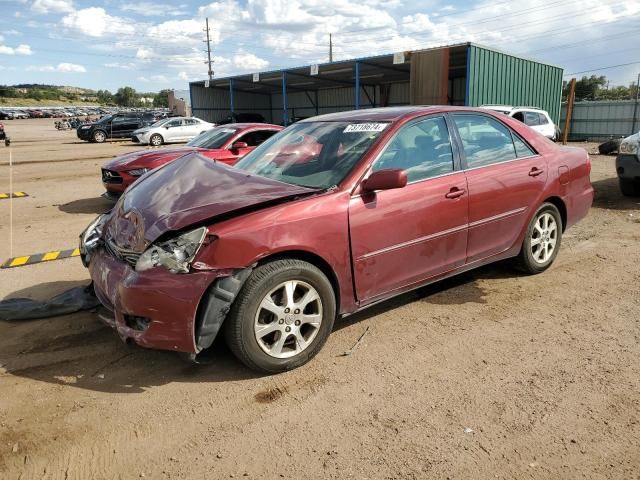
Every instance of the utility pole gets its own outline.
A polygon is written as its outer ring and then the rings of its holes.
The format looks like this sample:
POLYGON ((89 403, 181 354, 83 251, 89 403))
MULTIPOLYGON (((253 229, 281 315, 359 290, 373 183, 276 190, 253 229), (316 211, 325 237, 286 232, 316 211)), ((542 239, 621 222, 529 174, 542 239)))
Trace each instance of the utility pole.
POLYGON ((568 141, 568 137, 570 132, 573 110, 575 99, 575 95, 576 79, 572 78, 569 85, 569 90, 567 100, 567 105, 565 123, 562 138, 562 144, 566 145, 568 141))
POLYGON ((632 124, 632 129, 631 133, 632 135, 636 133, 636 129, 638 110, 638 105, 640 98, 640 73, 639 73, 637 78, 636 87, 634 109, 632 124))
POLYGON ((329 62, 332 63, 333 61, 333 52, 332 37, 332 33, 329 33, 329 62))
POLYGON ((210 36, 209 34, 210 32, 208 21, 208 16, 206 19, 206 37, 207 49, 208 61, 204 63, 209 65, 208 66, 208 76, 210 81, 213 80, 213 75, 214 73, 212 67, 211 53, 210 36))

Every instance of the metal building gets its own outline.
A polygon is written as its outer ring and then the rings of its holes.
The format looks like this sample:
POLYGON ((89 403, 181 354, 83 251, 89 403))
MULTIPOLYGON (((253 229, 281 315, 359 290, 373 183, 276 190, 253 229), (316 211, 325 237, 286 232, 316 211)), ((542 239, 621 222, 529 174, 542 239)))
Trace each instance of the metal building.
POLYGON ((322 114, 355 109, 402 105, 427 105, 442 104, 479 106, 485 104, 502 104, 537 107, 548 111, 556 124, 559 119, 563 72, 561 68, 518 57, 476 44, 466 43, 449 46, 341 61, 330 63, 248 74, 189 83, 193 116, 217 123, 230 116, 245 113, 260 114, 268 122, 286 125, 300 119, 322 114))

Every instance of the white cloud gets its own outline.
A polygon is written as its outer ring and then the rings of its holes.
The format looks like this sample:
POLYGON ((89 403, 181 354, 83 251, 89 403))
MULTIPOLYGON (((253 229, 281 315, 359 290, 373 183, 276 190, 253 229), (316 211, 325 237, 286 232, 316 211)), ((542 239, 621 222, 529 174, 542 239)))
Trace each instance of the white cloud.
POLYGON ((17 30, 11 29, 3 32, 4 34, 9 35, 22 35, 20 34, 22 33, 17 30))
POLYGON ((70 63, 60 63, 56 66, 51 65, 37 66, 32 66, 26 67, 28 71, 52 72, 65 73, 85 73, 86 69, 84 66, 76 64, 70 63))
POLYGON ((128 19, 109 15, 103 8, 97 7, 91 7, 79 10, 63 17, 62 24, 66 29, 92 37, 102 37, 106 35, 133 35, 136 31, 136 24, 128 19))
POLYGON ((72 0, 35 0, 32 5, 31 8, 32 11, 39 14, 45 14, 51 12, 57 12, 68 13, 74 11, 72 0))
POLYGON ((256 55, 242 51, 240 51, 233 57, 233 62, 234 66, 240 70, 252 71, 261 70, 265 69, 269 64, 268 61, 258 57, 256 55))
POLYGON ((33 51, 32 51, 30 46, 25 44, 21 44, 16 47, 11 47, 3 45, 0 45, 0 54, 11 55, 32 55, 33 51))
POLYGON ((135 69, 137 65, 133 62, 127 63, 113 62, 109 62, 111 63, 105 63, 104 66, 108 68, 115 68, 125 70, 131 70, 135 69))
POLYGON ((152 75, 148 77, 144 76, 140 76, 139 75, 138 80, 144 83, 168 83, 169 81, 167 77, 163 75, 152 75))
POLYGON ((181 16, 187 14, 187 5, 181 4, 183 5, 164 4, 144 1, 143 2, 133 3, 126 3, 121 6, 121 10, 125 12, 132 12, 142 16, 150 17, 159 16, 181 16))

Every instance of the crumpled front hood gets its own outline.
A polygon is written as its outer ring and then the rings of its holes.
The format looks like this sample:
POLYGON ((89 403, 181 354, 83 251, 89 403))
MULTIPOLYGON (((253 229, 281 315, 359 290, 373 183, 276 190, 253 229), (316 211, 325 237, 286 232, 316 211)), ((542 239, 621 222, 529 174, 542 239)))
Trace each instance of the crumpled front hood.
POLYGON ((192 153, 149 173, 130 187, 117 203, 107 226, 109 234, 119 247, 141 253, 151 243, 167 232, 178 230, 236 211, 315 192, 317 190, 293 185, 250 174, 211 160, 196 153, 192 153))
POLYGON ((150 167, 152 163, 157 161, 166 157, 174 158, 195 151, 195 147, 188 147, 169 148, 165 148, 158 150, 144 150, 136 151, 119 156, 105 163, 102 168, 113 170, 120 170, 124 167, 129 168, 133 168, 150 167))
POLYGON ((142 127, 144 128, 137 129, 133 131, 133 135, 141 135, 150 131, 150 127, 142 127))

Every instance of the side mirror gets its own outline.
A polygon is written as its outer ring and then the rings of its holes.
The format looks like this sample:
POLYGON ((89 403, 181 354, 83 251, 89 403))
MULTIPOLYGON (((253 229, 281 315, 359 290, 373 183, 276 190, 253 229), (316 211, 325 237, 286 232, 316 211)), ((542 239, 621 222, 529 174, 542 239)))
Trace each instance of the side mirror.
POLYGON ((237 150, 248 147, 248 143, 239 141, 234 143, 233 144, 231 148, 233 150, 237 150))
POLYGON ((407 176, 404 170, 400 169, 385 169, 373 173, 366 179, 362 183, 362 190, 365 192, 373 192, 377 190, 387 190, 406 187, 407 181, 407 176))
POLYGON ((165 128, 166 129, 168 130, 170 127, 169 125, 166 125, 165 128))

